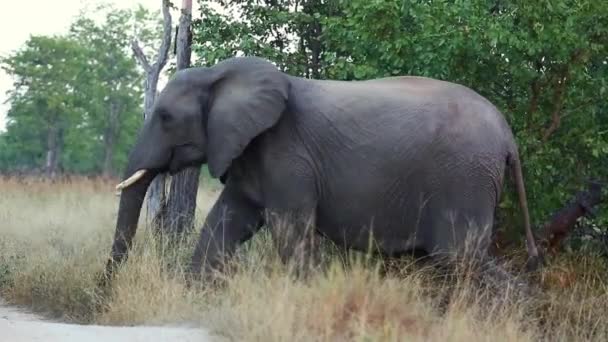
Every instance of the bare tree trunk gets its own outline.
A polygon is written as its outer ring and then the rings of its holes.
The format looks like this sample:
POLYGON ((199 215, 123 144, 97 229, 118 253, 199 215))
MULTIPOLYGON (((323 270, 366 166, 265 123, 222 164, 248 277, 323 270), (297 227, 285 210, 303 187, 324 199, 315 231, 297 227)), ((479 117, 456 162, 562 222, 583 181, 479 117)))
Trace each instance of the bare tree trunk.
POLYGON ((60 159, 62 144, 62 131, 60 127, 60 123, 57 121, 51 123, 47 133, 47 149, 45 169, 45 173, 47 177, 52 179, 56 177, 59 170, 60 159))
POLYGON ((57 138, 56 133, 57 129, 53 126, 48 128, 47 137, 47 148, 45 168, 45 173, 47 177, 52 178, 56 157, 56 152, 55 147, 57 138))
MULTIPOLYGON (((186 232, 192 231, 193 227, 195 213, 197 192, 199 183, 200 167, 190 167, 180 172, 172 177, 167 205, 167 217, 164 230, 174 238, 180 238, 186 232)), ((191 24, 192 6, 192 0, 183 0, 176 42, 177 70, 188 68, 190 66, 191 54, 191 46, 192 38, 190 28, 191 24)))
POLYGON ((191 59, 191 48, 192 38, 190 29, 192 13, 192 0, 182 0, 182 6, 178 29, 177 39, 176 44, 177 70, 185 69, 190 67, 191 59))
MULTIPOLYGON (((157 175, 150 185, 147 192, 147 220, 152 224, 154 231, 159 231, 163 223, 164 210, 166 199, 166 185, 168 176, 162 173, 157 175)), ((147 79, 156 86, 152 87, 146 86, 144 97, 145 108, 144 120, 147 120, 150 116, 154 100, 157 94, 156 87, 158 80, 158 74, 148 73, 147 79)))
MULTIPOLYGON (((144 82, 144 120, 147 120, 150 116, 154 101, 157 95, 157 86, 160 73, 166 64, 171 43, 172 20, 169 9, 170 4, 168 0, 162 0, 163 26, 163 36, 156 60, 152 65, 151 65, 136 40, 132 40, 132 49, 135 56, 146 73, 146 78, 144 82)), ((154 229, 158 231, 162 225, 163 221, 165 201, 165 193, 166 175, 159 173, 155 178, 148 189, 147 194, 147 211, 148 219, 154 227, 154 229)))
POLYGON ((117 134, 118 124, 118 117, 120 109, 118 104, 112 100, 110 104, 108 122, 106 129, 105 129, 103 138, 104 144, 104 159, 102 173, 103 177, 109 178, 109 177, 113 176, 113 163, 115 142, 117 134))

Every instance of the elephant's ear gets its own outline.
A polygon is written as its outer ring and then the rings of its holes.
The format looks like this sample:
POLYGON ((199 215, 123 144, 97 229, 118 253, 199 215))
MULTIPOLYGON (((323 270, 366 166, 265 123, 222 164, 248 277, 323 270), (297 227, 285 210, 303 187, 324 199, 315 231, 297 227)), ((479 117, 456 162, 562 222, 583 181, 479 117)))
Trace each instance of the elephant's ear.
POLYGON ((207 126, 208 146, 208 165, 211 175, 216 178, 222 177, 231 165, 232 161, 241 155, 251 140, 277 123, 286 107, 289 89, 289 82, 285 74, 281 73, 274 65, 264 59, 243 57, 224 61, 216 66, 222 76, 212 85, 212 94, 210 100, 207 126))

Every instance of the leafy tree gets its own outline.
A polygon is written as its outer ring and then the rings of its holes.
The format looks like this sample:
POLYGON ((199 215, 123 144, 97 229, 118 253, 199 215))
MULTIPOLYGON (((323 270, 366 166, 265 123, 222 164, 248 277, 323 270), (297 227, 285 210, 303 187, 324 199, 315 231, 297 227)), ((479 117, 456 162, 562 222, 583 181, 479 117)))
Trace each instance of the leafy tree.
POLYGON ((103 20, 99 21, 82 13, 73 23, 67 35, 54 37, 32 37, 20 51, 2 60, 2 64, 8 74, 16 78, 15 88, 11 91, 7 130, 0 138, 2 170, 39 168, 44 167, 50 176, 58 172, 99 173, 108 176, 114 175, 126 162, 128 152, 141 122, 142 78, 130 50, 132 35, 138 33, 145 50, 153 39, 154 26, 159 18, 141 8, 135 11, 117 10, 109 6, 97 7, 97 14, 103 14, 103 20))
POLYGON ((0 161, 3 171, 9 170, 14 171, 21 169, 29 169, 43 165, 45 160, 46 142, 42 129, 33 130, 28 128, 39 124, 33 114, 37 111, 33 104, 22 101, 20 102, 14 101, 7 114, 8 120, 8 132, 0 135, 0 161))
POLYGON ((78 91, 78 86, 87 75, 83 72, 86 64, 86 52, 84 48, 73 41, 63 37, 55 37, 33 36, 26 42, 25 47, 11 56, 2 59, 3 67, 9 75, 13 75, 16 79, 13 90, 9 94, 11 108, 7 115, 7 131, 2 139, 3 147, 3 164, 7 167, 42 167, 48 176, 54 176, 63 167, 70 168, 69 161, 65 159, 64 149, 70 152, 73 146, 65 144, 67 138, 71 136, 78 127, 72 124, 82 116, 84 103, 87 99, 78 91))
POLYGON ((267 0, 263 1, 249 0, 237 0, 231 1, 218 0, 214 1, 199 1, 202 18, 194 21, 194 50, 199 58, 198 64, 212 65, 228 57, 240 54, 255 55, 265 57, 275 62, 280 69, 292 75, 317 78, 324 78, 325 61, 324 57, 325 49, 323 42, 323 18, 340 13, 340 8, 335 0, 326 1, 316 0, 267 0))
POLYGON ((91 101, 88 107, 89 111, 88 123, 95 135, 101 137, 101 143, 97 146, 102 150, 94 153, 100 157, 102 174, 106 176, 111 176, 115 174, 115 164, 123 165, 126 161, 128 150, 133 141, 142 118, 141 114, 142 92, 141 86, 142 80, 141 74, 137 69, 136 63, 130 52, 131 37, 129 28, 134 25, 134 20, 138 14, 140 19, 146 19, 141 9, 136 13, 125 10, 117 10, 103 5, 95 13, 99 13, 102 9, 105 13, 105 20, 99 23, 91 18, 82 15, 71 25, 70 35, 87 47, 90 76, 85 83, 81 84, 81 91, 91 94, 91 101))

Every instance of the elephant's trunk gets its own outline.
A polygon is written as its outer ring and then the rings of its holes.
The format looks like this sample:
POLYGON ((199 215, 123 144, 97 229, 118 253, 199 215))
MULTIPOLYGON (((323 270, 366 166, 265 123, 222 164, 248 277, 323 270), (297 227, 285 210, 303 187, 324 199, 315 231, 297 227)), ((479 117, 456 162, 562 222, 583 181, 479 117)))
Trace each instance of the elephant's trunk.
MULTIPOLYGON (((140 172, 135 180, 133 176, 121 183, 123 185, 118 212, 115 234, 111 253, 111 257, 108 261, 106 267, 106 277, 110 277, 114 270, 115 266, 126 260, 133 239, 135 235, 142 205, 148 188, 157 173, 151 169, 144 172, 140 172), (124 187, 125 183, 129 185, 124 187)), ((134 168, 128 167, 126 176, 137 174, 137 172, 133 172, 134 168)))

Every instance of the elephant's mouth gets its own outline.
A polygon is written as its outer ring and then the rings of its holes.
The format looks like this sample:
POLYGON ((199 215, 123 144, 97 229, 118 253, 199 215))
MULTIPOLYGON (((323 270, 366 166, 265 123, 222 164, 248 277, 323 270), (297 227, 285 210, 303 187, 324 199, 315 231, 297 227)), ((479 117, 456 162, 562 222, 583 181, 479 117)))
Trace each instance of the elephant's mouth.
MULTIPOLYGON (((164 171, 168 171, 171 176, 188 167, 195 166, 199 166, 207 162, 206 154, 202 149, 193 144, 182 144, 173 148, 171 155, 169 159, 168 166, 164 171)), ((140 181, 146 174, 155 170, 146 168, 140 168, 129 177, 116 186, 117 194, 121 191, 140 181)), ((156 172, 160 172, 159 168, 156 172)))
POLYGON ((173 175, 182 170, 186 168, 195 166, 199 166, 203 164, 207 161, 205 149, 200 147, 196 144, 192 143, 185 143, 177 146, 173 148, 171 156, 168 167, 169 174, 173 175))

